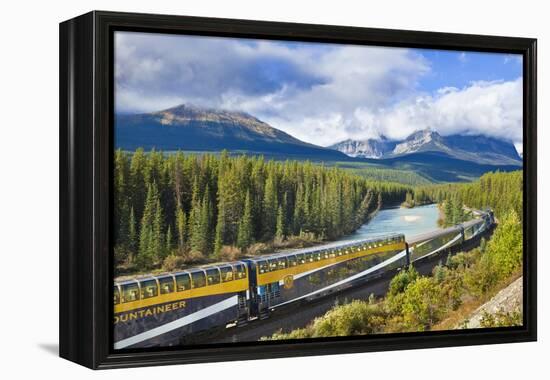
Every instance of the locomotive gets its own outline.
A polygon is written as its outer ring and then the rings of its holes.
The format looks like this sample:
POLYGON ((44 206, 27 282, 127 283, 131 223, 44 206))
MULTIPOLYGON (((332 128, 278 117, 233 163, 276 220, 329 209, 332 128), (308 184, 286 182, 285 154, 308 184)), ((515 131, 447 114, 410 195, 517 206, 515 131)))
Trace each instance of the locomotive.
POLYGON ((218 327, 224 327, 230 324, 243 325, 253 318, 265 319, 271 311, 295 302, 307 302, 357 285, 437 254, 455 252, 488 230, 495 222, 492 210, 481 212, 476 212, 477 218, 458 225, 413 237, 407 240, 403 234, 397 234, 342 243, 338 242, 304 249, 259 256, 243 260, 196 267, 181 271, 154 276, 150 275, 115 282, 113 290, 114 298, 114 349, 175 345, 180 343, 183 337, 218 327))

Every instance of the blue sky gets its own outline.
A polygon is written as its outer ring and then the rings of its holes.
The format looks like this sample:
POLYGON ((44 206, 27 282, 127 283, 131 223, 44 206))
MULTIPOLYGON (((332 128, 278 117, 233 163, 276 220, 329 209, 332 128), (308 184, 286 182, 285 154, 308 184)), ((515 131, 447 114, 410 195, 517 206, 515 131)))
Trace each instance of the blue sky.
POLYGON ((329 145, 348 138, 357 139, 375 138, 381 135, 396 139, 403 138, 418 129, 431 128, 442 134, 481 134, 511 140, 519 148, 522 141, 522 57, 505 54, 291 42, 209 37, 117 32, 115 39, 115 106, 117 112, 131 113, 152 112, 185 103, 207 107, 244 111, 302 140, 321 145, 329 145))
POLYGON ((505 81, 510 81, 522 76, 522 60, 520 55, 502 54, 496 53, 464 52, 420 49, 417 51, 431 63, 432 70, 421 82, 421 88, 427 91, 435 91, 440 88, 447 86, 461 88, 466 86, 473 81, 496 81, 500 80, 505 81))

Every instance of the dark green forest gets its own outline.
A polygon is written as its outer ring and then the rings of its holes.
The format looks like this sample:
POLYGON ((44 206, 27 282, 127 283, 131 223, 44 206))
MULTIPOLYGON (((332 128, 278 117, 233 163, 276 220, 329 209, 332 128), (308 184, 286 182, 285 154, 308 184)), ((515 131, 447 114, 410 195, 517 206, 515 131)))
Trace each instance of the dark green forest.
POLYGON ((374 181, 336 167, 328 167, 308 162, 266 160, 262 157, 221 155, 148 152, 139 149, 132 153, 116 150, 114 160, 114 210, 115 256, 118 274, 161 268, 169 270, 187 263, 234 259, 241 255, 258 253, 267 246, 299 246, 337 238, 351 233, 368 220, 382 205, 400 204, 413 189, 409 186, 388 182, 374 181))
POLYGON ((414 199, 421 202, 427 200, 442 204, 448 225, 462 222, 467 214, 463 209, 463 205, 477 210, 489 207, 494 211, 497 218, 502 218, 512 210, 523 221, 523 170, 509 172, 490 172, 483 175, 477 180, 470 183, 455 183, 416 187, 414 193, 414 199))

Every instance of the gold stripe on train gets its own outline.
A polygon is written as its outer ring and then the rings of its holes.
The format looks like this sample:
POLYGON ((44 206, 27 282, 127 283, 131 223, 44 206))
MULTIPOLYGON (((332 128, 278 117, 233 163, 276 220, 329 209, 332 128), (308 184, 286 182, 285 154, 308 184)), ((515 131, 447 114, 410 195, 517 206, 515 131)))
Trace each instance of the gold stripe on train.
POLYGON ((132 310, 155 305, 198 297, 222 294, 236 292, 246 291, 248 288, 248 278, 244 278, 223 283, 196 288, 182 291, 163 294, 153 297, 115 305, 114 312, 116 314, 132 310))
POLYGON ((396 250, 402 250, 406 249, 405 242, 395 243, 360 251, 350 254, 346 254, 332 258, 301 264, 284 269, 262 274, 257 274, 258 282, 257 280, 258 286, 280 281, 285 277, 291 275, 296 275, 311 270, 320 268, 329 265, 344 262, 349 260, 374 254, 396 250))

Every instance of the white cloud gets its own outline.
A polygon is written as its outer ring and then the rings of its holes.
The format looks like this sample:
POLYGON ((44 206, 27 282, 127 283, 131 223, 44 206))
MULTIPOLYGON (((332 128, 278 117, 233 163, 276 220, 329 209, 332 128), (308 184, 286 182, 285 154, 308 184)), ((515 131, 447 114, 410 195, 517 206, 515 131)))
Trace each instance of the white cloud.
MULTIPOLYGON (((117 33, 115 54, 116 110, 123 112, 147 112, 160 110, 183 103, 245 111, 302 140, 321 145, 329 145, 347 138, 364 139, 384 134, 391 138, 403 138, 415 130, 431 127, 445 135, 455 133, 484 134, 508 139, 520 145, 522 139, 522 79, 506 82, 473 82, 464 88, 444 87, 429 94, 419 91, 419 82, 431 69, 430 62, 412 49, 301 43, 283 43, 270 41, 132 33, 117 33)), ((463 52, 458 59, 463 60, 470 58, 463 52)))
POLYGON ((363 116, 367 123, 365 127, 368 136, 372 129, 380 131, 388 137, 398 139, 403 138, 418 129, 433 128, 443 135, 447 135, 460 133, 473 135, 482 134, 512 141, 520 145, 522 141, 522 80, 519 78, 513 81, 503 82, 474 82, 462 89, 448 88, 439 91, 434 95, 425 95, 409 98, 388 108, 379 109, 363 116))

